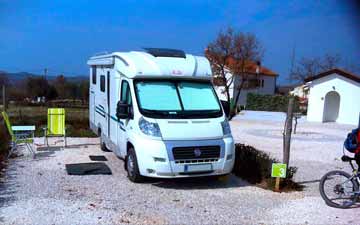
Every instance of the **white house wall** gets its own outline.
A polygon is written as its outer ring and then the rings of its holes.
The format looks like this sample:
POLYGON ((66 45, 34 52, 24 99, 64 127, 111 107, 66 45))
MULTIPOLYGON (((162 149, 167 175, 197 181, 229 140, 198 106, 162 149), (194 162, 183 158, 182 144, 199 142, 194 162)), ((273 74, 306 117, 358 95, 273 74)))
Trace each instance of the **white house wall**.
MULTIPOLYGON (((227 97, 225 91, 225 87, 223 86, 214 86, 214 90, 215 88, 216 93, 220 100, 227 101, 227 97)), ((229 87, 229 90, 230 98, 233 98, 234 86, 234 82, 232 82, 229 87)), ((230 82, 231 77, 232 79, 232 74, 228 72, 225 76, 227 81, 230 82)))
MULTIPOLYGON (((276 80, 276 76, 273 76, 259 75, 257 79, 264 80, 264 87, 261 87, 249 89, 242 88, 237 104, 240 105, 245 105, 246 107, 247 101, 247 97, 248 93, 254 93, 264 95, 271 95, 275 94, 276 80)), ((235 87, 239 87, 241 83, 242 77, 240 76, 236 76, 234 81, 234 85, 235 87)), ((236 88, 234 88, 233 93, 234 99, 235 99, 239 90, 236 88)), ((248 79, 254 78, 257 76, 253 75, 247 75, 248 79)))
POLYGON ((326 94, 332 91, 336 91, 340 96, 340 105, 339 114, 338 118, 336 122, 346 124, 350 124, 357 125, 359 120, 360 106, 360 84, 356 82, 339 75, 334 74, 312 81, 310 84, 310 92, 308 102, 308 108, 307 119, 310 121, 323 122, 323 118, 325 98, 326 94))

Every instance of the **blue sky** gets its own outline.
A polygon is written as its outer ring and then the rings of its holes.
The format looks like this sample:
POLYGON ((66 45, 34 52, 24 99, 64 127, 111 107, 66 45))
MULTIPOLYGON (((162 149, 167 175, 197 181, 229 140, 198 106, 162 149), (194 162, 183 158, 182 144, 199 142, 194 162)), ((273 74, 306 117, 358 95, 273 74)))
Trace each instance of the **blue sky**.
POLYGON ((254 33, 266 49, 262 64, 280 74, 280 82, 284 83, 290 67, 292 50, 295 46, 296 58, 321 56, 327 53, 337 53, 341 55, 345 66, 352 64, 359 65, 360 53, 360 9, 355 1, 306 1, 238 1, 215 1, 136 1, 116 0, 112 1, 68 0, 40 1, 0 0, 0 69, 12 72, 23 71, 42 73, 44 67, 49 68, 49 73, 55 75, 61 73, 68 75, 86 75, 88 71, 86 61, 92 54, 104 51, 117 51, 138 50, 142 47, 162 47, 182 49, 190 53, 202 55, 207 44, 215 38, 219 30, 231 26, 240 31, 254 33))

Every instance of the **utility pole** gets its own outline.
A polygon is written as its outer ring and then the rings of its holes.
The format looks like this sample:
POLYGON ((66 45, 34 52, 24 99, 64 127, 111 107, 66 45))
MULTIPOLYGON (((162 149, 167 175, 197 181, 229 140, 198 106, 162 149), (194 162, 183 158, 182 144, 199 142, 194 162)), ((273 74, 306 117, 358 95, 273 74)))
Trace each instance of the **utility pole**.
POLYGON ((259 92, 259 88, 260 88, 262 83, 260 79, 258 78, 260 78, 261 68, 261 62, 259 61, 257 61, 256 72, 256 91, 257 95, 259 92))
POLYGON ((6 103, 6 88, 4 83, 2 86, 2 93, 3 107, 3 111, 6 111, 7 106, 6 103))
POLYGON ((47 78, 48 69, 46 68, 44 69, 44 73, 45 81, 47 78))
POLYGON ((284 148, 283 151, 283 163, 287 165, 287 167, 289 167, 290 151, 291 136, 292 130, 293 112, 294 103, 294 99, 295 98, 291 97, 289 98, 289 102, 287 114, 285 126, 284 148))
POLYGON ((291 55, 291 64, 289 78, 289 82, 292 84, 294 76, 294 70, 295 64, 296 54, 295 56, 296 47, 295 42, 294 44, 291 55))

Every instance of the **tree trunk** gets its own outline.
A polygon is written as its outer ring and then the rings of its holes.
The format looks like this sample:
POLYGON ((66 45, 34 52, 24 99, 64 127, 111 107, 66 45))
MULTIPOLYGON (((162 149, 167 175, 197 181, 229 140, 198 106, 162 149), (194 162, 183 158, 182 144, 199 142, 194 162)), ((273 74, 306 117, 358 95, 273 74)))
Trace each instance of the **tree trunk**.
POLYGON ((3 102, 3 111, 6 111, 7 107, 6 96, 6 88, 4 84, 2 87, 2 96, 3 100, 2 98, 3 102))
POLYGON ((239 99, 243 86, 245 82, 245 80, 243 76, 242 75, 242 79, 239 88, 238 86, 238 90, 235 100, 234 110, 236 109, 237 105, 237 103, 239 99))
POLYGON ((229 89, 228 87, 225 87, 225 90, 227 98, 227 104, 228 102, 227 107, 227 109, 229 113, 227 117, 230 121, 231 117, 231 100, 230 96, 229 89))
MULTIPOLYGON (((230 121, 231 117, 231 99, 229 91, 229 86, 231 86, 227 84, 226 74, 225 67, 221 67, 221 74, 222 78, 225 82, 224 89, 225 87, 225 92, 227 100, 227 109, 226 109, 229 113, 227 117, 230 121)), ((224 63, 225 65, 225 62, 224 63)))
POLYGON ((291 137, 292 129, 293 114, 294 98, 290 97, 289 102, 286 120, 285 131, 284 143, 283 156, 283 163, 287 165, 288 169, 289 168, 290 150, 291 137))

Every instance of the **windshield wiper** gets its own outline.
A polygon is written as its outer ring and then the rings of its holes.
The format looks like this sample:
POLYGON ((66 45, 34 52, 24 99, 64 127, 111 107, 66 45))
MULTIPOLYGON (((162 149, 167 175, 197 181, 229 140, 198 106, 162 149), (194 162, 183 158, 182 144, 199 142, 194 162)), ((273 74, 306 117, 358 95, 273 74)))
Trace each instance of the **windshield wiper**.
POLYGON ((163 111, 148 109, 142 109, 144 112, 153 114, 164 115, 169 115, 169 112, 167 111, 163 111))
POLYGON ((200 116, 205 118, 206 117, 210 114, 211 115, 216 114, 220 112, 219 110, 196 110, 192 111, 190 110, 188 111, 183 111, 179 112, 179 114, 178 115, 183 117, 186 118, 191 118, 193 116, 200 116))

